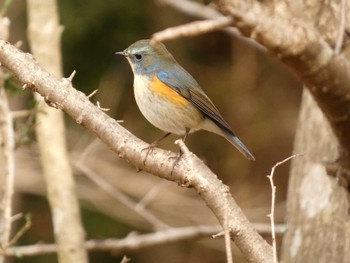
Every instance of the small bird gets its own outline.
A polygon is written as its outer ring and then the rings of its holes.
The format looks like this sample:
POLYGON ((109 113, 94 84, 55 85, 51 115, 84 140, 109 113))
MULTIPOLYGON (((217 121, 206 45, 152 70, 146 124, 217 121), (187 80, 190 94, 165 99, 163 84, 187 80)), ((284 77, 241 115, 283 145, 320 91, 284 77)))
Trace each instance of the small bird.
MULTIPOLYGON (((193 77, 182 67, 178 63, 162 43, 151 44, 149 40, 139 40, 121 52, 116 52, 116 54, 123 55, 129 62, 134 75, 134 95, 138 106, 143 115, 151 124, 167 133, 162 137, 155 141, 146 148, 148 150, 144 162, 144 164, 150 151, 157 146, 160 141, 171 134, 182 135, 184 141, 188 134, 202 129, 223 136, 232 144, 249 160, 256 160, 244 144, 235 135, 229 125, 223 118, 218 110, 193 77)), ((173 167, 173 169, 181 155, 180 151, 178 157, 173 167)))

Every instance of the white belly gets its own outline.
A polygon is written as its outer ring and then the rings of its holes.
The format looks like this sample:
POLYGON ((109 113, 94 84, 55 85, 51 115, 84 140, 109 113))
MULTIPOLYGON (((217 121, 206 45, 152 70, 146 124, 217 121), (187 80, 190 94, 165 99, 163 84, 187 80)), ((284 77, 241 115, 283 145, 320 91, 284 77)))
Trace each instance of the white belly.
POLYGON ((183 135, 188 127, 193 132, 200 129, 203 123, 203 114, 191 104, 185 107, 179 107, 159 96, 152 91, 149 87, 150 79, 144 76, 135 76, 134 81, 134 93, 136 102, 140 110, 144 116, 151 124, 164 131, 179 135, 183 135))

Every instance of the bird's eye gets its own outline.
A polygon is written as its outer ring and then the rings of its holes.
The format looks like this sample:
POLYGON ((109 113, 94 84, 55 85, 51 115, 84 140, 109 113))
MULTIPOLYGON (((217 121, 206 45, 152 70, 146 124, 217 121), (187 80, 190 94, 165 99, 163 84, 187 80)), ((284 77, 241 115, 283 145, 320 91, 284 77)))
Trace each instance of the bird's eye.
POLYGON ((141 54, 135 54, 135 56, 134 54, 135 58, 137 61, 141 61, 143 57, 141 54))

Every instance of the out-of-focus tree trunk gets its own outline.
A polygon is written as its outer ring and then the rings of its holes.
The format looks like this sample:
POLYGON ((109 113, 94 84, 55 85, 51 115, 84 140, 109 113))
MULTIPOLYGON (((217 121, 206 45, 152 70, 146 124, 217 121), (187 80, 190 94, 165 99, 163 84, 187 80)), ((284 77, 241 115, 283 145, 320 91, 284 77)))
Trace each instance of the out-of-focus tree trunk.
MULTIPOLYGON (((294 153, 306 153, 303 157, 294 159, 292 163, 287 201, 287 221, 289 229, 283 240, 282 262, 349 262, 350 256, 349 246, 350 242, 350 232, 346 230, 350 227, 348 182, 343 180, 344 176, 343 171, 348 168, 338 160, 349 157, 344 156, 337 139, 331 128, 327 119, 321 111, 308 90, 304 89, 303 96, 294 147, 294 153)), ((343 29, 341 29, 342 17, 342 7, 346 17, 350 4, 348 0, 334 0, 328 2, 313 0, 303 4, 287 0, 286 5, 294 16, 303 20, 318 29, 323 39, 336 49, 339 34, 346 34, 344 31, 349 23, 350 19, 345 19, 343 29)), ((325 82, 324 103, 327 101, 326 83, 325 82)), ((346 43, 341 43, 345 53, 347 48, 346 43)), ((333 124, 337 121, 332 119, 333 124)))
MULTIPOLYGON (((63 113, 46 105, 41 96, 37 94, 36 98, 38 102, 38 112, 36 116, 36 133, 40 151, 42 168, 46 183, 49 202, 51 209, 55 238, 58 250, 59 263, 83 263, 88 261, 86 251, 84 247, 84 233, 81 222, 79 206, 75 190, 75 184, 67 153, 65 137, 65 131, 63 113)), ((55 0, 27 0, 28 9, 29 27, 28 32, 32 53, 40 63, 50 71, 58 76, 62 76, 61 67, 60 38, 62 29, 59 25, 57 8, 55 0)), ((47 96, 46 100, 51 100, 47 96)))
POLYGON ((337 175, 341 168, 336 162, 339 155, 337 141, 326 119, 314 101, 309 92, 305 88, 303 96, 294 149, 294 153, 306 153, 303 157, 295 158, 292 163, 287 202, 287 215, 288 231, 284 238, 282 258, 283 262, 349 262, 350 256, 349 246, 350 242, 349 204, 348 193, 337 175))

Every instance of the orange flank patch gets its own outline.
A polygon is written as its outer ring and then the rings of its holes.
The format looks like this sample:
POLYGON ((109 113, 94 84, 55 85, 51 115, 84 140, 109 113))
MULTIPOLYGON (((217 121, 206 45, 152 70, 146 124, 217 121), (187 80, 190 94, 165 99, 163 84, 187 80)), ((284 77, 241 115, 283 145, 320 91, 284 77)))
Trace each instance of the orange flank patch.
POLYGON ((155 75, 151 83, 150 87, 152 91, 156 93, 161 97, 163 97, 163 98, 173 102, 175 104, 184 106, 190 102, 171 88, 164 83, 155 75))

